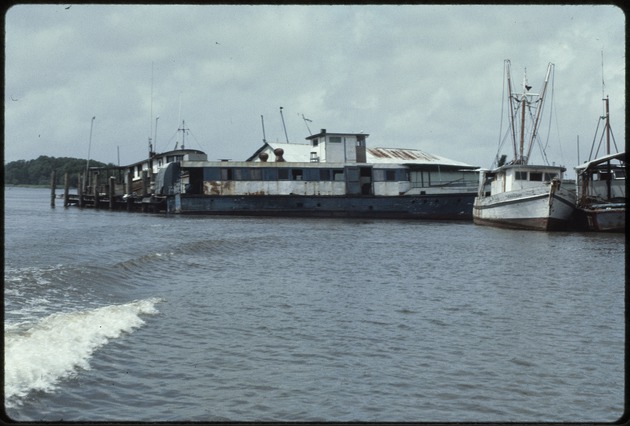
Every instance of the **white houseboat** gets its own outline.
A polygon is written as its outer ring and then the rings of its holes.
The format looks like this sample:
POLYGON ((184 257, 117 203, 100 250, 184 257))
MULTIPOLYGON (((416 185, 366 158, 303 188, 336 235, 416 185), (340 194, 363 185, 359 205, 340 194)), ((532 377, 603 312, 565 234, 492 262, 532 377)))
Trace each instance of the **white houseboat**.
POLYGON ((369 135, 362 133, 330 133, 323 129, 320 133, 306 137, 307 143, 279 144, 266 142, 245 161, 208 161, 206 153, 195 150, 181 150, 158 154, 152 153, 150 159, 118 169, 118 184, 112 193, 116 200, 114 204, 143 205, 158 210, 179 214, 311 216, 471 220, 473 203, 478 179, 477 167, 413 149, 366 148, 366 140, 369 135))

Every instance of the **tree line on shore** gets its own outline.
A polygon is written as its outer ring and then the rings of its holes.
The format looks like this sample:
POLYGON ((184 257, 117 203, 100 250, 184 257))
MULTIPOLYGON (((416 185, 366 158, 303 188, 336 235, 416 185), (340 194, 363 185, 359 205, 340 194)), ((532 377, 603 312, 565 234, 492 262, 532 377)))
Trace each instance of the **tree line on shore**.
MULTIPOLYGON (((30 160, 19 160, 7 163, 4 168, 4 185, 43 185, 50 186, 52 171, 56 170, 56 185, 63 185, 64 174, 68 173, 70 187, 78 187, 78 173, 85 173, 87 163, 87 159, 83 159, 64 157, 56 157, 40 156, 36 159, 30 160)), ((108 164, 92 160, 90 160, 89 167, 98 167, 113 166, 113 164, 108 164)))

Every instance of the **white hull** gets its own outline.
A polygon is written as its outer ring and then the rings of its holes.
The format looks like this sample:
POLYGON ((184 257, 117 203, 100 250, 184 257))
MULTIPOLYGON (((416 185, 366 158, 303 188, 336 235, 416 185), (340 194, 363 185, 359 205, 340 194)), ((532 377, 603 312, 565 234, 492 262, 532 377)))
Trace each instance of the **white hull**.
POLYGON ((475 198, 473 209, 473 219, 476 224, 511 228, 549 231, 566 229, 575 209, 575 194, 562 188, 554 190, 550 184, 549 186, 510 191, 488 196, 475 198))

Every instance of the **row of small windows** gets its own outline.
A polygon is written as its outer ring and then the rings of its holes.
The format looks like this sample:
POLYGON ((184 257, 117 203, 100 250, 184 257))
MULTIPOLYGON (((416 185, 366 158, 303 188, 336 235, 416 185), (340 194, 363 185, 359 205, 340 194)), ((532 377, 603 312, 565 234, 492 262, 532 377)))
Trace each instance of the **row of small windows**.
POLYGON ((623 179, 626 177, 625 170, 615 170, 610 173, 606 171, 597 171, 599 172, 593 174, 592 176, 592 180, 604 180, 619 179, 623 179))
POLYGON ((540 172, 536 172, 516 171, 515 174, 515 179, 518 180, 541 181, 546 181, 544 182, 550 181, 555 178, 559 178, 557 173, 540 172), (529 173, 529 179, 527 178, 529 173))
MULTIPOLYGON (((272 181, 283 180, 306 181, 345 181, 345 176, 344 169, 310 168, 303 169, 301 168, 216 168, 206 167, 203 172, 204 180, 209 181, 227 181, 231 180, 238 181, 272 181)), ((372 175, 372 181, 399 181, 408 179, 406 169, 374 169, 372 175)))

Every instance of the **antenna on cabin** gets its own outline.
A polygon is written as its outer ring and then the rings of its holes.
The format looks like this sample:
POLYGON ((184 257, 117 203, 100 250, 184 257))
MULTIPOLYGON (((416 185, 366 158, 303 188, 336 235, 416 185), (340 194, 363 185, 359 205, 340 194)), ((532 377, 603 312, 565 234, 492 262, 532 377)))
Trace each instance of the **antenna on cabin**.
POLYGON ((605 95, 605 90, 604 71, 604 52, 602 48, 601 55, 601 59, 602 77, 602 99, 604 99, 605 95))
POLYGON ((264 118, 262 114, 261 116, 261 120, 263 136, 263 143, 266 143, 266 139, 264 123, 264 118))
POLYGON ((154 148, 157 152, 157 131, 159 116, 156 116, 155 123, 155 130, 153 144, 154 142, 154 148))
POLYGON ((312 135, 312 133, 308 125, 308 122, 312 122, 312 120, 308 119, 303 115, 305 114, 301 114, 302 118, 303 119, 308 131, 309 131, 309 134, 312 135))
POLYGON ((185 127, 185 122, 183 119, 182 123, 182 127, 177 129, 179 130, 177 131, 182 131, 182 140, 181 149, 184 150, 185 148, 185 134, 189 129, 185 127))
POLYGON ((86 164, 86 174, 88 185, 86 186, 90 186, 89 164, 90 160, 90 155, 92 139, 93 127, 94 121, 96 117, 94 115, 91 120, 90 131, 89 137, 88 154, 86 164))
POLYGON ((286 142, 289 143, 289 141, 287 133, 284 119, 283 114, 283 107, 281 106, 278 108, 280 109, 280 113, 284 130, 285 134, 286 142))
POLYGON ((150 130, 148 139, 149 151, 149 157, 152 157, 153 153, 153 147, 152 142, 151 135, 153 132, 153 96, 154 74, 154 64, 152 61, 151 72, 151 80, 150 103, 150 130))

